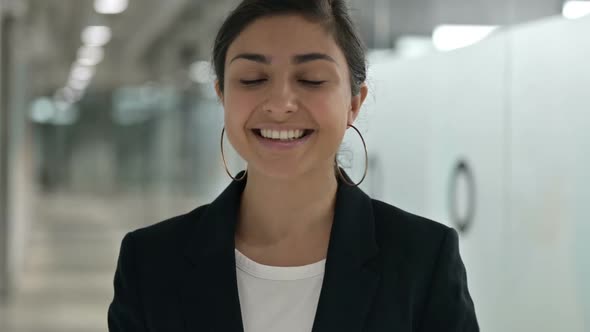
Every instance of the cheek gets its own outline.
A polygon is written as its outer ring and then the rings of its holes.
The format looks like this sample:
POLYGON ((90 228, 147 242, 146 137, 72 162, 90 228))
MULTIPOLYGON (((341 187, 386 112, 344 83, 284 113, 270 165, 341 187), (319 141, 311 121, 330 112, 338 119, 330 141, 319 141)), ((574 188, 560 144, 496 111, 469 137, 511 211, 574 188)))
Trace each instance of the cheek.
POLYGON ((247 97, 248 96, 240 96, 229 93, 231 94, 226 94, 223 106, 224 110, 224 119, 226 134, 227 138, 236 149, 241 153, 242 147, 246 139, 245 125, 250 115, 252 108, 247 97))
POLYGON ((341 96, 335 97, 323 96, 323 98, 314 99, 313 105, 309 105, 309 109, 314 113, 313 116, 320 128, 320 142, 322 142, 323 152, 326 156, 336 153, 342 142, 345 133, 347 121, 347 114, 345 106, 343 104, 341 96))
POLYGON ((314 110, 314 116, 323 129, 343 133, 346 128, 348 114, 346 106, 341 95, 324 95, 313 99, 308 109, 314 110))
POLYGON ((227 126, 231 126, 234 130, 238 126, 244 127, 244 125, 250 115, 250 112, 254 109, 255 101, 252 97, 247 94, 242 94, 231 92, 225 95, 224 108, 225 122, 227 126))

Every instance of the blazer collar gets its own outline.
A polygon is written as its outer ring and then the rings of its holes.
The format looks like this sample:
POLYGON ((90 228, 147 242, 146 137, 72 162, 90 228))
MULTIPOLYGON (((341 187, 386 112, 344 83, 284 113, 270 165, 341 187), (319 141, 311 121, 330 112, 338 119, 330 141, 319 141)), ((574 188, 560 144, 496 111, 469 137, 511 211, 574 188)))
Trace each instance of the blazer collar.
MULTIPOLYGON (((371 199, 358 188, 349 186, 339 179, 336 197, 335 211, 328 250, 324 278, 313 328, 313 332, 328 331, 358 331, 363 323, 379 280, 379 272, 371 269, 368 262, 378 254, 378 249, 375 234, 375 224, 371 199)), ((189 331, 203 329, 204 322, 196 321, 194 308, 206 306, 201 302, 206 298, 217 304, 212 308, 208 330, 224 331, 243 331, 235 267, 234 239, 235 229, 241 198, 247 179, 240 181, 233 181, 206 209, 199 220, 195 220, 197 227, 185 247, 185 254, 192 266, 186 277, 181 293, 184 300, 183 307, 189 331)))

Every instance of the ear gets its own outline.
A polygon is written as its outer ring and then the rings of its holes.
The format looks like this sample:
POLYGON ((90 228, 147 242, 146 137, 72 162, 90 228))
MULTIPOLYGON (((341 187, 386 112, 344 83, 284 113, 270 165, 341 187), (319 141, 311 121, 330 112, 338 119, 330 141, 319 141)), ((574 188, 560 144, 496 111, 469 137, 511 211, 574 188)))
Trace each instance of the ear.
POLYGON ((221 92, 220 84, 219 80, 215 80, 214 86, 215 88, 216 93, 220 101, 223 103, 224 99, 223 94, 222 90, 221 92))
POLYGON ((352 97, 351 102, 351 107, 349 112, 348 113, 348 124, 353 124, 359 113, 362 105, 364 102, 368 94, 368 86, 364 83, 363 83, 360 88, 360 92, 356 95, 352 97))

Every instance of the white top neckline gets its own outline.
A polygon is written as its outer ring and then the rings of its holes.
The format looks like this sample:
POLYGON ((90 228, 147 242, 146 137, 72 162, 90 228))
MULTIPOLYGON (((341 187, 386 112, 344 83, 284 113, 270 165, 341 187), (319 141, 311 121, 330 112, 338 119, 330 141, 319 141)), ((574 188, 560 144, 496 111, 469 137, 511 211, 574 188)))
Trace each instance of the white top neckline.
POLYGON ((243 254, 237 249, 235 249, 236 263, 236 267, 242 271, 251 275, 257 278, 269 280, 282 281, 289 281, 307 279, 322 275, 324 275, 326 259, 310 264, 301 266, 285 267, 263 265, 252 260, 243 254))

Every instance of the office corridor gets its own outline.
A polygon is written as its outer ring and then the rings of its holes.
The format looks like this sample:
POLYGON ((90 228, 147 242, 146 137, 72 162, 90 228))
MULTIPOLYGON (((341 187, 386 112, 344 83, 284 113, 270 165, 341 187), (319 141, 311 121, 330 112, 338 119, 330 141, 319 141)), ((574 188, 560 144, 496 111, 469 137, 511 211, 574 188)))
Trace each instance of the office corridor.
MULTIPOLYGON (((216 198, 239 172, 248 168, 252 174, 307 180, 302 175, 336 155, 336 161, 369 197, 457 229, 460 252, 481 331, 590 332, 590 172, 590 101, 587 88, 590 84, 590 0, 449 0, 443 1, 345 0, 360 40, 343 45, 341 38, 352 31, 332 35, 334 41, 290 40, 302 34, 281 30, 276 42, 244 43, 243 53, 256 53, 275 60, 265 65, 247 60, 226 72, 223 59, 248 25, 222 24, 242 0, 0 0, 0 332, 108 332, 107 318, 121 241, 126 233, 190 211, 216 198), (249 127, 315 129, 321 134, 281 142, 253 137, 249 127), (351 128, 345 129, 344 121, 331 121, 349 110, 348 74, 352 93, 361 77, 369 90, 351 128), (337 62, 291 63, 277 58, 339 52, 337 62), (230 83, 220 99, 214 88, 219 81, 230 83), (236 33, 230 38, 216 38, 223 26, 236 33), (352 50, 362 41, 366 52, 352 50)), ((276 194, 289 203, 291 185, 276 194)))
MULTIPOLYGON (((95 332, 107 330, 107 310, 112 297, 112 282, 121 239, 127 231, 155 222, 160 218, 157 211, 160 206, 152 201, 156 198, 147 199, 145 195, 113 196, 101 199, 94 196, 85 198, 62 195, 53 195, 37 200, 34 218, 36 224, 32 226, 24 272, 21 278, 20 287, 8 302, 0 304, 0 332, 67 332, 74 331, 95 332)), ((194 204, 191 199, 185 197, 185 204, 178 198, 174 200, 179 212, 186 211, 194 204)))

